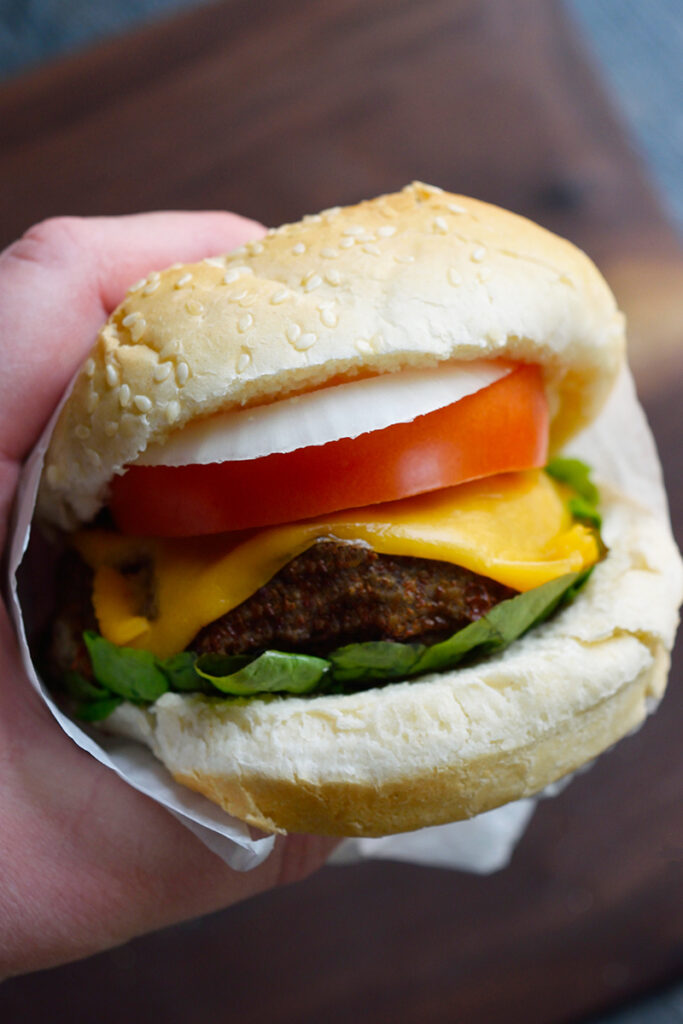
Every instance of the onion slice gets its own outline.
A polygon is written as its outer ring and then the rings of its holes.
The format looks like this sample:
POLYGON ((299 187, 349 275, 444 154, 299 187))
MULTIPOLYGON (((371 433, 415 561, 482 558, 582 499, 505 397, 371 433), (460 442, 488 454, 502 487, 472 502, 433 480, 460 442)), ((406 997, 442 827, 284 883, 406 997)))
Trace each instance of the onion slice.
POLYGON ((494 383, 511 372, 514 364, 501 361, 478 360, 465 363, 445 363, 435 367, 407 370, 340 384, 254 408, 226 412, 193 422, 177 431, 165 444, 152 444, 135 460, 137 465, 182 466, 248 460, 354 437, 398 423, 410 422, 419 416, 449 405, 494 383))

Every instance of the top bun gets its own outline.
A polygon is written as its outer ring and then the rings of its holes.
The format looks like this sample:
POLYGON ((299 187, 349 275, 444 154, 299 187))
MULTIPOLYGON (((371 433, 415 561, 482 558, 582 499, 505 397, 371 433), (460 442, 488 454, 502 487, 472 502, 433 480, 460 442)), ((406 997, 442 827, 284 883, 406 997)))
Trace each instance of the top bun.
POLYGON ((101 330, 59 418, 47 456, 38 502, 40 516, 67 529, 92 518, 106 501, 108 482, 152 443, 161 443, 191 420, 240 406, 262 404, 346 378, 432 365, 439 361, 506 357, 543 366, 551 405, 551 441, 554 448, 595 417, 615 380, 624 353, 624 322, 609 288, 589 258, 571 244, 523 218, 493 206, 415 182, 400 192, 341 209, 335 208, 279 228, 225 256, 190 265, 176 265, 135 285, 101 330))

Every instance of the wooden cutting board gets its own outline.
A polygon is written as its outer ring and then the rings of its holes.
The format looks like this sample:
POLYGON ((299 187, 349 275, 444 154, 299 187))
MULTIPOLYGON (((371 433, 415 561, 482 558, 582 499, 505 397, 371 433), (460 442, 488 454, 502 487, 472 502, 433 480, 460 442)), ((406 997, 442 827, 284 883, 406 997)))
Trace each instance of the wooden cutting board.
MULTIPOLYGON (((330 205, 351 202, 418 178, 510 207, 575 240, 600 263, 632 321, 632 360, 661 450, 680 539, 683 522, 679 395, 683 366, 683 261, 676 240, 591 66, 559 4, 537 0, 324 0, 225 0, 5 84, 0 90, 0 243, 7 244, 32 223, 49 215, 118 213, 158 208, 229 208, 275 224, 330 205)), ((469 1022, 564 1023, 612 1007, 680 976, 683 963, 682 679, 680 654, 662 710, 649 724, 538 811, 508 871, 486 878, 388 863, 326 870, 308 882, 71 966, 10 982, 0 990, 0 1017, 5 1020, 90 1022, 185 1021, 469 1022)))

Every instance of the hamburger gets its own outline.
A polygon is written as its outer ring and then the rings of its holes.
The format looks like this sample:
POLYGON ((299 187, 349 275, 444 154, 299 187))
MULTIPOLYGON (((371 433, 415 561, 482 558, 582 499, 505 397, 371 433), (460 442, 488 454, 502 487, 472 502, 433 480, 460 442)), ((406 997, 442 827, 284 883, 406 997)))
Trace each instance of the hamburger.
POLYGON ((59 417, 45 461, 38 501, 38 517, 66 540, 58 606, 49 643, 47 672, 79 717, 147 744, 176 780, 215 801, 230 814, 267 831, 380 836, 465 818, 534 792, 581 766, 639 724, 664 687, 681 586, 679 558, 667 529, 646 508, 591 480, 590 467, 561 453, 566 442, 597 417, 624 363, 624 323, 610 290, 590 260, 572 245, 515 214, 417 182, 400 192, 284 226, 226 256, 151 274, 132 289, 102 329, 59 417))

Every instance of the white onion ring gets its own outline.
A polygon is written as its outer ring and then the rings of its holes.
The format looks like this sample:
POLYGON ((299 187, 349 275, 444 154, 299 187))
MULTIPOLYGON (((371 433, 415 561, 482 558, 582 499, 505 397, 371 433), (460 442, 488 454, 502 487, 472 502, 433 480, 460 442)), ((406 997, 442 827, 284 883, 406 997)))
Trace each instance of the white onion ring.
POLYGON ((408 370, 345 383, 251 409, 226 412, 190 424, 180 430, 164 444, 150 445, 135 464, 174 466, 248 460, 311 446, 316 446, 382 429, 393 424, 409 422, 419 416, 451 404, 488 386, 510 373, 513 367, 507 363, 478 360, 466 363, 444 364, 431 368, 408 370))

